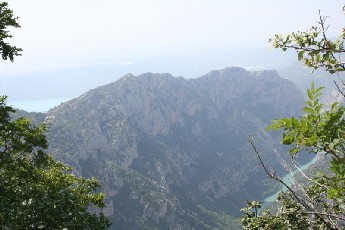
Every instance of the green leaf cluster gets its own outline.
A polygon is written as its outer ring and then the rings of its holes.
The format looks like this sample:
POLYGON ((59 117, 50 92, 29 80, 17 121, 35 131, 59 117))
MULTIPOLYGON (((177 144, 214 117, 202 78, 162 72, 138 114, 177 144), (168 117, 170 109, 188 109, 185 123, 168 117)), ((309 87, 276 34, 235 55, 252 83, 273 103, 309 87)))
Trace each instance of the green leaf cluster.
MULTIPOLYGON (((257 213, 262 204, 255 202, 247 202, 247 208, 242 209, 246 214, 241 218, 244 229, 345 229, 345 107, 335 103, 328 109, 319 101, 323 87, 317 88, 312 84, 311 88, 307 90, 308 99, 304 108, 305 114, 299 118, 293 117, 276 120, 266 129, 271 130, 282 130, 282 144, 291 146, 290 153, 295 155, 304 150, 325 155, 324 170, 319 172, 311 178, 304 176, 310 182, 296 187, 289 187, 285 184, 273 173, 268 172, 264 165, 263 166, 267 174, 281 183, 288 188, 288 192, 282 192, 277 199, 281 207, 274 215, 269 211, 265 211, 259 217, 257 213)), ((317 69, 321 67, 329 73, 334 73, 345 71, 345 64, 341 59, 344 51, 345 28, 339 38, 333 41, 327 38, 326 33, 328 27, 324 25, 327 18, 320 15, 319 27, 312 27, 309 31, 293 33, 285 36, 276 34, 270 41, 274 48, 280 48, 284 51, 292 49, 298 53, 298 58, 305 66, 317 69)), ((345 97, 344 93, 338 87, 339 91, 345 97)))
POLYGON ((245 213, 245 214, 241 219, 243 225, 243 229, 254 230, 260 230, 265 229, 269 230, 274 229, 280 230, 303 229, 321 229, 317 227, 314 228, 315 224, 309 221, 307 215, 302 211, 303 207, 297 203, 294 202, 290 199, 284 199, 283 203, 280 209, 276 215, 274 215, 269 211, 264 211, 261 216, 257 216, 257 209, 261 208, 261 202, 253 201, 247 201, 247 207, 242 209, 245 213))
POLYGON ((94 192, 100 187, 100 183, 95 179, 87 179, 73 175, 72 169, 61 162, 56 161, 44 151, 47 147, 47 141, 44 133, 45 129, 44 125, 39 127, 31 124, 29 120, 22 118, 12 120, 10 115, 14 111, 12 107, 6 105, 6 97, 0 97, 0 209, 0 225, 2 229, 107 229, 110 225, 109 219, 102 213, 90 212, 90 209, 100 208, 104 207, 105 194, 94 192))
MULTIPOLYGON (((28 119, 23 118, 11 119, 11 115, 16 111, 12 107, 6 105, 6 96, 0 96, 0 212, 0 223, 1 229, 107 229, 112 222, 101 212, 97 213, 89 210, 98 210, 104 206, 105 194, 95 192, 100 188, 100 184, 95 178, 89 179, 78 177, 73 174, 72 169, 61 162, 56 161, 44 151, 48 146, 44 133, 46 129, 45 125, 39 126, 32 125, 28 119)), ((17 21, 19 17, 15 17, 7 2, 0 2, 0 53, 3 60, 14 60, 14 56, 19 56, 21 49, 6 43, 6 39, 13 37, 9 34, 8 27, 20 27, 17 21)))
POLYGON ((345 112, 345 109, 337 103, 332 104, 329 111, 324 111, 324 105, 319 101, 323 87, 315 89, 313 82, 311 88, 307 90, 309 100, 306 101, 306 107, 304 107, 305 115, 299 119, 295 117, 276 120, 266 129, 269 130, 274 130, 283 129, 283 135, 282 142, 283 144, 292 146, 290 153, 296 154, 302 150, 309 150, 315 152, 324 152, 333 156, 333 158, 337 158, 342 157, 341 146, 343 146, 345 140, 344 138, 345 122, 342 118, 345 112))
POLYGON ((316 88, 313 83, 311 88, 307 90, 309 99, 306 101, 305 114, 299 118, 293 117, 276 120, 266 129, 271 130, 277 130, 282 129, 282 143, 291 146, 290 153, 297 154, 303 150, 307 150, 313 153, 321 153, 326 155, 326 159, 329 159, 329 166, 323 171, 318 172, 314 177, 310 185, 305 185, 301 192, 290 188, 288 193, 282 193, 279 198, 281 207, 279 211, 274 215, 269 212, 265 212, 259 218, 256 214, 257 210, 261 206, 251 202, 247 203, 247 208, 242 210, 246 213, 242 218, 242 222, 246 229, 345 229, 345 134, 345 121, 344 116, 345 112, 345 108, 337 103, 332 104, 330 109, 326 110, 324 105, 320 101, 321 92, 324 87, 316 88), (294 215, 288 216, 293 213, 294 215))
POLYGON ((280 34, 269 40, 273 48, 279 48, 285 51, 289 49, 293 49, 297 52, 297 56, 298 60, 302 62, 305 66, 313 68, 313 70, 317 69, 321 67, 327 71, 331 73, 337 73, 335 72, 345 71, 345 67, 340 55, 338 55, 345 51, 344 47, 345 31, 344 29, 341 36, 333 41, 327 38, 326 35, 327 28, 325 24, 327 18, 320 16, 319 26, 312 26, 309 30, 300 32, 293 32, 285 36, 280 34))
POLYGON ((8 30, 8 26, 9 27, 19 28, 20 26, 18 22, 17 23, 18 17, 13 15, 13 11, 8 7, 8 3, 6 2, 0 2, 0 53, 2 57, 3 61, 9 59, 14 62, 14 56, 18 56, 22 55, 19 53, 23 50, 22 49, 12 45, 5 41, 7 39, 12 37, 8 30))

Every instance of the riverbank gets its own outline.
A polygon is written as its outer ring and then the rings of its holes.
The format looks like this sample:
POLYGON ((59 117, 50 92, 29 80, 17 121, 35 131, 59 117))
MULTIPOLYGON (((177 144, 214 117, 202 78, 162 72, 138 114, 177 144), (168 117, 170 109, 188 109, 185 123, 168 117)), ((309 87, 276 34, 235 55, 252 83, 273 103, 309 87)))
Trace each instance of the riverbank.
MULTIPOLYGON (((282 178, 283 182, 287 184, 289 186, 293 185, 294 182, 294 178, 298 177, 301 172, 297 169, 287 174, 282 178)), ((281 185, 281 188, 275 193, 269 196, 264 199, 264 202, 269 203, 274 202, 278 196, 280 192, 284 192, 288 189, 285 186, 281 185)), ((312 160, 305 164, 300 167, 300 168, 302 171, 307 170, 310 166, 314 165, 319 158, 319 155, 316 155, 312 160)))

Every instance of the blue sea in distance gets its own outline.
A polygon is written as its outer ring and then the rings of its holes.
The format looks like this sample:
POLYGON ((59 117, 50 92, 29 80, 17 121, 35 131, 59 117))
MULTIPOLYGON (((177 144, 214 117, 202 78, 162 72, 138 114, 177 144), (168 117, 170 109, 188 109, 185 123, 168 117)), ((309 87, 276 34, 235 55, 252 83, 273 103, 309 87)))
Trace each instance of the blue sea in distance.
POLYGON ((13 100, 15 101, 8 100, 8 103, 6 103, 14 108, 15 108, 23 110, 30 112, 46 112, 50 109, 61 104, 62 103, 67 101, 71 99, 72 98, 56 98, 54 99, 34 100, 13 100))

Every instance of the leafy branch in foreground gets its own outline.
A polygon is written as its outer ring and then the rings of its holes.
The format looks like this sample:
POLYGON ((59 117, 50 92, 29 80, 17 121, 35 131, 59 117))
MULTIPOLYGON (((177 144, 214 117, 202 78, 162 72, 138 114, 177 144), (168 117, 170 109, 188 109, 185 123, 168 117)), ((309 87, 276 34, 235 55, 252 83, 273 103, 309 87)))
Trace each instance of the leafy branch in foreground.
MULTIPOLYGON (((291 146, 290 153, 292 157, 292 162, 307 181, 302 184, 288 186, 274 171, 270 171, 264 163, 252 139, 249 140, 266 174, 287 188, 287 192, 281 192, 277 199, 280 206, 277 212, 272 213, 268 210, 264 211, 261 215, 257 215, 257 209, 261 207, 261 202, 247 202, 247 208, 241 209, 246 213, 242 218, 243 229, 345 229, 345 121, 344 117, 345 107, 334 103, 328 111, 320 101, 322 87, 316 89, 313 83, 311 87, 307 92, 309 100, 306 100, 305 115, 299 118, 293 117, 276 120, 269 126, 267 130, 283 130, 282 137, 282 144, 291 146), (312 153, 322 154, 326 155, 323 170, 311 177, 303 173, 294 159, 303 149, 312 153)), ((319 26, 313 27, 309 31, 293 33, 285 36, 276 34, 270 41, 274 48, 280 48, 284 51, 291 49, 297 51, 299 60, 306 66, 315 69, 322 68, 331 74, 345 71, 345 64, 342 60, 344 52, 345 27, 338 39, 331 41, 326 34, 328 27, 325 23, 328 17, 322 17, 319 11, 319 26)), ((335 83, 340 93, 345 97, 345 93, 340 89, 339 85, 335 83)))
POLYGON ((298 60, 302 62, 305 66, 310 67, 317 70, 320 66, 330 73, 337 73, 335 72, 345 71, 345 63, 342 59, 343 57, 341 54, 345 52, 344 44, 345 34, 345 27, 343 30, 340 37, 333 41, 327 37, 327 31, 330 26, 326 26, 327 17, 322 17, 319 10, 319 20, 318 22, 319 26, 314 26, 310 29, 302 32, 298 31, 285 36, 281 35, 275 35, 275 37, 269 40, 273 47, 274 48, 281 48, 284 52, 288 49, 293 49, 297 51, 298 55, 298 60))
POLYGON ((266 211, 260 216, 254 217, 253 204, 249 202, 247 208, 243 209, 245 216, 241 219, 245 229, 258 229, 271 227, 267 229, 288 229, 287 226, 293 227, 293 229, 345 229, 345 166, 344 155, 345 137, 344 133, 345 127, 345 119, 344 121, 345 108, 336 103, 332 105, 330 111, 325 111, 323 105, 318 101, 321 95, 322 87, 315 89, 314 84, 308 91, 308 95, 309 99, 306 103, 304 110, 307 113, 299 119, 294 117, 276 120, 267 128, 275 130, 283 129, 282 144, 293 146, 289 152, 294 156, 303 150, 307 150, 313 153, 322 153, 329 156, 330 160, 328 169, 315 175, 313 179, 307 178, 310 184, 298 189, 293 186, 287 185, 274 171, 270 171, 264 163, 261 157, 261 154, 256 147, 252 138, 249 141, 267 175, 287 188, 287 192, 283 192, 279 195, 277 200, 280 204, 280 208, 276 214, 266 211))

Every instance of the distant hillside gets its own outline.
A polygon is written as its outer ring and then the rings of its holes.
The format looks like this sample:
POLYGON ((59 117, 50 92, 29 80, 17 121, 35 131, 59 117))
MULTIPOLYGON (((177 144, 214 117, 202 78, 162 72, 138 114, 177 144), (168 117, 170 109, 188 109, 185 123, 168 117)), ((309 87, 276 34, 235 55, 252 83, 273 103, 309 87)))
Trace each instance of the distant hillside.
POLYGON ((100 179, 108 196, 106 213, 110 215, 114 224, 112 229, 234 229, 239 228, 233 218, 240 215, 240 209, 245 206, 245 200, 262 199, 268 189, 267 177, 258 165, 257 159, 247 143, 247 135, 255 134, 260 147, 264 150, 263 157, 269 165, 280 169, 279 158, 285 156, 287 151, 281 148, 279 134, 265 132, 265 127, 275 118, 292 115, 301 110, 303 103, 302 93, 290 81, 280 78, 276 71, 249 72, 241 68, 233 67, 211 72, 203 77, 187 80, 181 77, 176 78, 168 74, 158 74, 148 73, 137 76, 128 74, 115 82, 92 90, 49 111, 45 118, 49 128, 48 137, 50 144, 50 151, 58 158, 75 167, 76 173, 88 177, 94 176, 100 179), (277 156, 276 152, 281 152, 282 156, 277 156))
POLYGON ((333 81, 336 81, 341 87, 341 78, 343 81, 345 76, 343 73, 331 74, 322 70, 317 70, 312 73, 310 68, 303 67, 301 63, 297 62, 293 64, 278 71, 281 77, 289 80, 295 83, 300 90, 301 90, 306 97, 306 89, 310 88, 312 82, 314 82, 317 87, 323 86, 325 87, 324 94, 326 96, 330 95, 333 90, 338 91, 333 81))

